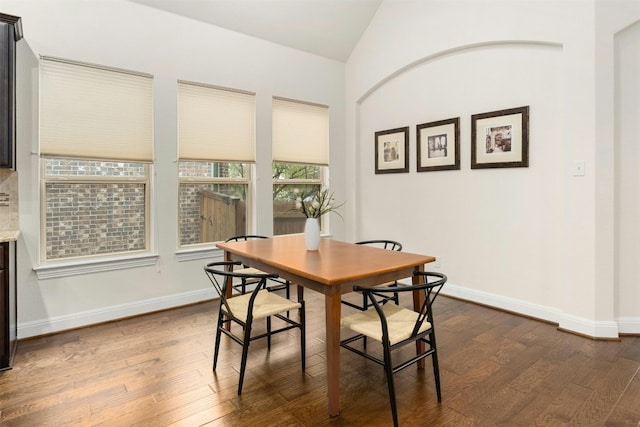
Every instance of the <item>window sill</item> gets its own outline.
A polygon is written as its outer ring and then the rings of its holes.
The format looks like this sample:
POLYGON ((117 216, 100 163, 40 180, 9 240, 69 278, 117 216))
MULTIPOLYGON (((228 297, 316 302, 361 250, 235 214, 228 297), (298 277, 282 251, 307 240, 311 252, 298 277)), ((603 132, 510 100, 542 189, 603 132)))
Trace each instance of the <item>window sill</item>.
POLYGON ((217 258, 222 256, 222 250, 215 247, 207 246, 195 247, 197 248, 181 249, 176 252, 176 257, 178 262, 182 262, 196 260, 208 259, 217 258))
POLYGON ((55 263, 44 264, 37 267, 33 268, 39 280, 51 279, 69 276, 95 273, 116 270, 149 266, 156 265, 159 254, 146 253, 146 254, 131 255, 114 257, 108 257, 90 260, 86 259, 55 263))

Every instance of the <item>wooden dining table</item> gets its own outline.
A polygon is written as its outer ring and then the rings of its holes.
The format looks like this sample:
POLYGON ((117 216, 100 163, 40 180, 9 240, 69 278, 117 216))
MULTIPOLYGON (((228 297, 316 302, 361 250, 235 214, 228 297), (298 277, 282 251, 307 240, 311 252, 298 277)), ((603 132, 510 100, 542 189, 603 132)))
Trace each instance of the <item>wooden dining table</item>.
MULTIPOLYGON (((303 234, 294 234, 261 239, 233 242, 218 243, 217 247, 224 250, 225 261, 237 261, 269 273, 275 273, 294 284, 325 294, 327 378, 328 392, 328 412, 330 416, 337 416, 339 411, 340 334, 341 324, 341 295, 352 291, 354 285, 371 286, 411 277, 414 284, 420 279, 412 275, 415 271, 424 271, 425 264, 435 261, 435 257, 404 252, 392 251, 325 238, 321 239, 318 251, 307 251, 303 234)), ((420 307, 422 301, 419 293, 414 293, 414 307, 420 307)))

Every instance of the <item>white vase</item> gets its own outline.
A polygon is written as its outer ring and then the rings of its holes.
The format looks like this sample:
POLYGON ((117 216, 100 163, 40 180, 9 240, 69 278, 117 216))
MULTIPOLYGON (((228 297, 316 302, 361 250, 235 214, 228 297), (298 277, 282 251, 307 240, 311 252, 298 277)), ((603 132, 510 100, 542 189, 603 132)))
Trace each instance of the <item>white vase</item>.
POLYGON ((307 218, 304 231, 305 242, 307 250, 314 251, 318 250, 320 242, 320 232, 319 219, 315 218, 307 218))

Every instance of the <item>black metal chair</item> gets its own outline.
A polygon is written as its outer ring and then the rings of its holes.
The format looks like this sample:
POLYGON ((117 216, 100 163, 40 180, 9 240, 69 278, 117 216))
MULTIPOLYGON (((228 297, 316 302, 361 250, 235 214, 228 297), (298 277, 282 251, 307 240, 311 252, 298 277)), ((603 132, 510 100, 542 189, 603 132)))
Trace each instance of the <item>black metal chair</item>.
MULTIPOLYGON (((290 281, 282 279, 276 277, 269 279, 267 289, 270 291, 275 291, 284 290, 286 298, 290 298, 290 281)), ((238 235, 226 239, 225 242, 236 241, 246 241, 252 239, 266 239, 270 237, 260 235, 238 235)), ((258 281, 252 281, 248 279, 241 279, 239 284, 234 284, 234 289, 238 290, 242 294, 246 293, 246 289, 258 281)), ((237 272, 241 272, 247 274, 264 274, 263 271, 244 265, 242 269, 238 269, 237 272)))
POLYGON ((233 271, 234 267, 242 266, 241 262, 225 261, 208 263, 204 268, 207 276, 220 296, 220 300, 212 371, 216 370, 222 333, 226 335, 242 346, 242 352, 238 390, 238 396, 242 391, 249 346, 252 341, 266 337, 269 351, 271 347, 271 336, 295 328, 300 329, 300 334, 302 369, 305 370, 305 308, 302 289, 298 290, 298 302, 292 301, 277 294, 270 292, 266 289, 267 280, 278 278, 275 274, 260 273, 248 274, 233 271), (246 279, 257 284, 251 292, 226 298, 226 291, 234 279, 246 279), (252 332, 254 321, 266 318, 266 332, 252 336, 252 332), (299 315, 297 321, 281 314, 298 309, 299 315), (272 316, 285 323, 276 329, 272 328, 272 316), (242 326, 242 331, 239 335, 232 331, 232 323, 242 326))
POLYGON ((374 362, 384 367, 386 375, 391 406, 394 426, 398 426, 397 408, 393 375, 399 371, 429 356, 432 357, 434 375, 438 402, 441 402, 441 388, 437 353, 435 329, 432 307, 434 301, 447 279, 445 274, 431 272, 415 272, 423 278, 423 283, 398 287, 365 287, 355 286, 353 290, 362 292, 371 302, 372 307, 366 311, 347 316, 342 319, 342 326, 353 330, 357 335, 340 341, 341 346, 374 362), (381 293, 391 294, 395 292, 412 292, 417 291, 424 293, 424 302, 419 312, 397 305, 379 303, 375 295, 381 293), (407 360, 396 363, 392 360, 392 352, 414 342, 421 342, 425 344, 425 350, 407 360), (382 343, 382 357, 371 351, 367 351, 363 343, 362 349, 353 345, 356 341, 368 337, 382 343))
MULTIPOLYGON (((396 241, 380 239, 378 240, 368 240, 356 242, 355 244, 373 246, 389 250, 402 251, 402 244, 396 241)), ((366 296, 363 293, 362 298, 362 303, 361 305, 353 303, 347 300, 342 300, 341 302, 346 305, 359 310, 364 311, 371 307, 371 304, 366 296)), ((399 301, 397 292, 392 295, 373 294, 378 298, 378 302, 384 304, 389 301, 393 301, 397 305, 399 301)), ((399 282, 395 281, 378 286, 385 287, 397 287, 399 282)))

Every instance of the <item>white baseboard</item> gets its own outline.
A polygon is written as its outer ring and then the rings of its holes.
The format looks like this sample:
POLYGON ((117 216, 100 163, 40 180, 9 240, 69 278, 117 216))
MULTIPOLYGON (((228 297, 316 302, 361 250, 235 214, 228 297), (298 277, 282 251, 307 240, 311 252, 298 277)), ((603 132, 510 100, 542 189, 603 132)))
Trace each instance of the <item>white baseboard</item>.
POLYGON ((533 304, 520 300, 458 286, 447 282, 446 286, 442 287, 441 294, 493 307, 550 322, 555 323, 559 323, 561 311, 551 307, 533 304))
MULTIPOLYGON (((448 283, 443 289, 442 294, 508 311, 558 324, 561 329, 597 338, 618 338, 618 333, 629 334, 640 334, 640 318, 620 318, 616 321, 606 322, 596 322, 586 319, 568 315, 555 308, 534 304, 519 300, 498 295, 475 290, 448 283)), ((217 297, 213 289, 203 289, 179 294, 110 307, 28 322, 18 323, 18 338, 20 339, 43 335, 105 322, 208 300, 217 297)))
POLYGON ((471 289, 448 283, 442 290, 442 294, 497 308, 557 324, 560 329, 595 338, 617 338, 619 333, 640 333, 640 319, 628 319, 624 326, 619 321, 595 321, 566 314, 556 308, 529 303, 524 301, 471 289))
POLYGON ((203 301, 215 298, 217 295, 213 289, 202 289, 178 294, 109 307, 66 315, 53 317, 41 320, 18 323, 17 328, 18 339, 33 337, 115 320, 123 318, 171 308, 203 301))
POLYGON ((617 319, 617 321, 619 328, 619 332, 622 334, 640 334, 640 318, 622 317, 617 319))
POLYGON ((597 338, 618 338, 619 336, 618 323, 614 321, 593 321, 586 319, 566 314, 562 314, 559 324, 560 329, 571 331, 579 334, 597 338))

